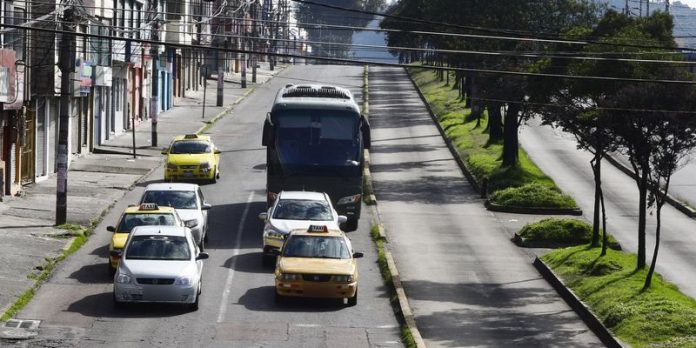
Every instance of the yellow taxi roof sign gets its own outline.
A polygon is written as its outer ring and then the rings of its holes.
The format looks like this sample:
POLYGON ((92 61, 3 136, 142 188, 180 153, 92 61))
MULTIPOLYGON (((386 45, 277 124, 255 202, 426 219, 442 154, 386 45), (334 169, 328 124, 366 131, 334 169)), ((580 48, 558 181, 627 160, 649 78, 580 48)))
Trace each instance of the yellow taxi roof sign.
POLYGON ((159 210, 159 208, 157 204, 155 203, 143 203, 139 205, 139 210, 159 210))
POLYGON ((312 233, 327 233, 329 232, 328 227, 329 226, 323 225, 310 225, 307 231, 307 232, 312 233))
POLYGON ((196 134, 186 134, 184 137, 184 139, 197 139, 198 137, 198 135, 196 134))

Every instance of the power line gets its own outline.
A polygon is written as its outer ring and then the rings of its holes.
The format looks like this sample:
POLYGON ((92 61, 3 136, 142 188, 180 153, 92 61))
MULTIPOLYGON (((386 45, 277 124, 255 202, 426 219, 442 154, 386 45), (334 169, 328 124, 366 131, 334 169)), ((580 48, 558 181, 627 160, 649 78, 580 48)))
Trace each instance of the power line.
MULTIPOLYGON (((539 77, 590 80, 620 82, 643 82, 684 85, 693 85, 695 81, 679 80, 657 79, 625 78, 601 76, 590 76, 538 73, 518 71, 486 69, 464 68, 429 66, 422 66, 420 67, 431 69, 451 71, 459 71, 467 73, 476 73, 500 75, 509 75, 527 77, 539 77)), ((329 57, 306 56, 294 54, 256 51, 251 50, 224 48, 212 48, 207 46, 187 44, 170 43, 166 44, 172 47, 185 48, 192 48, 208 50, 211 49, 225 52, 238 53, 255 54, 326 61, 337 62, 347 64, 368 64, 384 66, 405 67, 413 67, 405 64, 377 62, 371 62, 354 59, 329 57)), ((111 39, 122 40, 122 38, 95 34, 67 32, 62 30, 39 28, 32 28, 27 30, 66 34, 72 34, 77 36, 106 38, 111 39)), ((130 39, 128 41, 161 45, 165 43, 157 41, 140 39, 130 39)), ((15 25, 2 24, 0 26, 9 27, 19 27, 15 25)))

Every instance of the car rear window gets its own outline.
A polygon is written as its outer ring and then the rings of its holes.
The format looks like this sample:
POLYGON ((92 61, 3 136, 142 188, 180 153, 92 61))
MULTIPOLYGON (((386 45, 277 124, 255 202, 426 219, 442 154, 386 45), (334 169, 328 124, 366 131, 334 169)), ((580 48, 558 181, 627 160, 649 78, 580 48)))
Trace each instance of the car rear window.
POLYGON ((123 233, 129 233, 135 226, 150 225, 160 225, 175 226, 177 222, 173 214, 169 213, 129 213, 124 215, 117 229, 118 232, 123 233))
POLYGON ((177 141, 172 144, 171 154, 195 154, 212 153, 212 147, 210 143, 199 141, 177 141))
POLYGON ((173 236, 161 236, 136 236, 132 238, 127 248, 125 259, 148 260, 171 260, 176 261, 189 260, 191 256, 188 244, 185 237, 173 236))
POLYGON ((294 220, 329 221, 334 219, 330 207, 326 201, 312 200, 288 199, 281 199, 274 208, 273 219, 294 220))
POLYGON ((164 191, 146 191, 144 195, 141 203, 154 203, 160 206, 169 206, 178 209, 197 209, 196 195, 194 191, 173 191, 168 190, 164 191))

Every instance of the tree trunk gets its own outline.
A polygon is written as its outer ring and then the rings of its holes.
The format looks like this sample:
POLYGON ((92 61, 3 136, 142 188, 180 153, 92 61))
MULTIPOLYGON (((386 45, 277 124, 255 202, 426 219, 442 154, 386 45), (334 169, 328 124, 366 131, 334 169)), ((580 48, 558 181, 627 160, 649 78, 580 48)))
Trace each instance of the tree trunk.
MULTIPOLYGON (((655 246, 651 264, 645 280, 644 285, 642 291, 647 290, 651 285, 652 276, 653 276, 656 265, 657 258, 659 250, 660 241, 661 223, 661 210, 664 203, 664 199, 661 199, 662 202, 658 202, 656 212, 655 246)), ((665 192, 668 190, 665 188, 665 192)))
POLYGON ((472 106, 472 92, 474 79, 473 76, 469 75, 470 76, 465 77, 464 89, 464 93, 466 94, 465 104, 465 108, 471 108, 472 106))
POLYGON ((643 269, 646 264, 646 224, 647 202, 648 178, 648 171, 647 166, 643 166, 641 172, 640 180, 638 185, 639 193, 638 241, 637 260, 637 269, 643 269))
POLYGON ((503 149, 502 162, 502 167, 508 167, 515 166, 518 162, 519 156, 518 152, 519 148, 518 135, 518 120, 521 109, 521 105, 517 103, 510 103, 504 117, 503 149))
POLYGON ((501 110, 502 104, 497 102, 490 102, 487 104, 488 114, 488 123, 487 130, 488 128, 489 137, 488 144, 496 143, 503 139, 502 116, 501 110))
POLYGON ((600 185, 600 198, 602 213, 602 222, 603 238, 601 256, 605 256, 607 252, 608 235, 606 223, 607 223, 606 214, 605 204, 602 187, 600 185))
POLYGON ((600 202, 601 180, 601 150, 596 148, 593 160, 591 162, 591 166, 592 166, 595 184, 594 210, 593 213, 593 226, 591 243, 591 247, 597 247, 599 242, 600 216, 600 202))

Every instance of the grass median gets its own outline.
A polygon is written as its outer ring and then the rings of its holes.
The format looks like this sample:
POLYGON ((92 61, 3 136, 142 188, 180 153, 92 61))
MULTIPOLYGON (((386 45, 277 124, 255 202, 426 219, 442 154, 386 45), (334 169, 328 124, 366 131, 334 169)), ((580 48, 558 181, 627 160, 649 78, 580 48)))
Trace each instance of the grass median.
POLYGON ((437 73, 431 70, 411 68, 409 72, 437 117, 441 126, 454 145, 459 155, 465 163, 469 172, 473 175, 478 183, 484 185, 491 202, 500 205, 515 207, 556 208, 576 208, 576 203, 571 197, 562 193, 556 186, 552 179, 545 175, 528 157, 524 150, 520 149, 518 166, 501 168, 502 143, 489 143, 489 137, 486 131, 487 113, 484 112, 480 124, 475 120, 466 120, 471 110, 465 107, 465 101, 460 99, 458 91, 439 79, 437 73))
POLYGON ((642 291, 647 269, 635 270, 636 255, 608 249, 607 255, 600 257, 600 249, 583 245, 550 252, 541 258, 592 311, 615 336, 634 347, 696 347, 696 301, 680 292, 676 286, 666 281, 659 274, 654 275, 650 289, 642 291))

